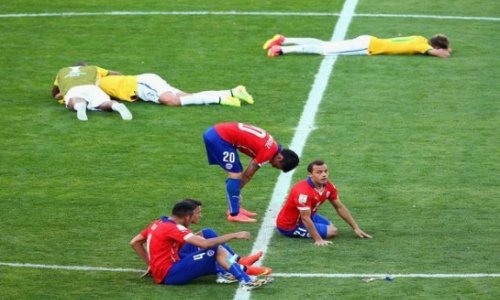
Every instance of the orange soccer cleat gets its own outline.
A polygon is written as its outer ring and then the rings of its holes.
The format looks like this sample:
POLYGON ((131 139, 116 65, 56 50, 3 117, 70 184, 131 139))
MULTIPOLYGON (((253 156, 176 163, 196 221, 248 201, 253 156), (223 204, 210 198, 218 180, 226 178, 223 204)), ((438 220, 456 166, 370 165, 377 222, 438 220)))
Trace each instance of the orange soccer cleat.
POLYGON ((241 207, 240 208, 240 213, 248 217, 253 217, 257 216, 257 213, 249 211, 241 207))
POLYGON ((265 50, 269 49, 274 46, 281 46, 283 43, 285 39, 285 37, 284 36, 280 34, 275 34, 271 39, 267 40, 263 46, 264 51, 265 50))
POLYGON ((282 55, 283 53, 281 49, 281 46, 272 46, 268 51, 267 56, 271 58, 274 57, 282 55))
POLYGON ((238 262, 240 264, 248 267, 252 265, 262 257, 263 253, 262 251, 259 251, 251 255, 241 257, 238 262))
POLYGON ((267 267, 261 266, 248 266, 245 272, 248 274, 246 275, 255 276, 268 276, 272 274, 272 269, 267 267))
POLYGON ((231 222, 235 222, 250 223, 255 223, 258 221, 245 215, 240 212, 238 215, 234 216, 231 216, 228 211, 227 214, 227 220, 231 222))

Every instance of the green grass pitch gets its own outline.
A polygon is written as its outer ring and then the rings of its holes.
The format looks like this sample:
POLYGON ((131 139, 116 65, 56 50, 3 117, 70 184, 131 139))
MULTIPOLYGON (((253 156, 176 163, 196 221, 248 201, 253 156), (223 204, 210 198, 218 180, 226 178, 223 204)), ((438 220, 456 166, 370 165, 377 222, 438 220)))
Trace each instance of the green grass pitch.
MULTIPOLYGON (((166 1, 22 0, 0 3, 0 231, 0 273, 1 299, 233 299, 236 286, 214 284, 214 277, 202 278, 187 286, 161 287, 133 272, 89 271, 10 267, 1 263, 14 263, 144 269, 127 242, 151 220, 170 211, 172 203, 187 196, 204 201, 203 222, 195 230, 208 225, 220 232, 248 230, 256 237, 260 224, 233 224, 225 221, 224 172, 215 166, 207 166, 201 135, 206 128, 220 121, 243 121, 268 129, 285 147, 289 145, 323 57, 308 55, 292 55, 269 60, 261 48, 263 42, 276 33, 330 39, 344 1, 257 1, 166 1), (257 102, 237 108, 216 106, 172 108, 146 103, 127 104, 135 119, 124 123, 116 113, 89 112, 89 122, 79 122, 74 114, 52 100, 50 93, 56 70, 82 60, 128 74, 155 72, 176 87, 189 92, 229 88, 243 83, 257 102), (238 12, 226 15, 204 14, 144 14, 108 15, 109 11, 148 12, 238 12), (95 13, 69 16, 56 15, 63 12, 95 13)), ((309 241, 273 236, 264 263, 279 273, 322 274, 365 273, 400 274, 451 274, 500 273, 499 213, 500 159, 499 50, 500 5, 490 0, 422 1, 360 0, 346 37, 368 34, 380 36, 448 34, 452 42, 453 56, 448 60, 419 56, 339 57, 315 119, 316 128, 308 138, 293 183, 305 177, 307 162, 319 158, 326 160, 341 198, 364 230, 374 236, 374 240, 359 240, 326 203, 320 210, 340 227, 341 235, 331 247, 317 248, 309 241)), ((378 281, 366 284, 359 278, 276 277, 273 284, 252 293, 251 299, 482 299, 500 298, 500 278, 395 278, 394 282, 378 281)), ((261 169, 243 192, 246 207, 264 216, 279 172, 268 167, 261 169)), ((241 255, 250 252, 254 240, 231 243, 241 255)))

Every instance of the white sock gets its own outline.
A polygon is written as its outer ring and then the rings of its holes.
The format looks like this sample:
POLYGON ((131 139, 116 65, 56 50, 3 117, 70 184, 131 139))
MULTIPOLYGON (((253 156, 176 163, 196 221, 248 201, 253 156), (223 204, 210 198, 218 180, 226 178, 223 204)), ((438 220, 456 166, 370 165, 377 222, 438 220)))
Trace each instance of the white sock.
POLYGON ((117 111, 121 116, 123 120, 132 120, 133 116, 124 104, 118 103, 114 102, 111 107, 113 111, 117 111))
POLYGON ((77 113, 77 118, 82 121, 87 121, 88 119, 86 113, 86 103, 79 102, 74 105, 74 109, 77 113))
POLYGON ((181 106, 190 105, 197 105, 218 104, 221 98, 223 98, 231 96, 231 90, 224 90, 222 91, 207 91, 196 93, 189 95, 178 97, 180 98, 181 106))

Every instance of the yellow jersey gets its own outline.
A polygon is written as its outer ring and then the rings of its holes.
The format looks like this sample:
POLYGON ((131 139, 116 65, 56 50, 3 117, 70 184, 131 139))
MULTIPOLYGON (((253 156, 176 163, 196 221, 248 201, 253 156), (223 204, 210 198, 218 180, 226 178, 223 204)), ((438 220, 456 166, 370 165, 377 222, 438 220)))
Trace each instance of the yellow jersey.
POLYGON ((368 51, 369 55, 390 54, 424 54, 433 48, 428 44, 428 40, 422 36, 413 36, 399 37, 387 39, 382 39, 372 36, 370 39, 370 43, 368 47, 368 51))
POLYGON ((137 76, 133 75, 111 75, 104 77, 100 78, 99 83, 99 87, 107 94, 112 98, 121 100, 131 102, 138 100, 136 95, 137 87, 137 76))

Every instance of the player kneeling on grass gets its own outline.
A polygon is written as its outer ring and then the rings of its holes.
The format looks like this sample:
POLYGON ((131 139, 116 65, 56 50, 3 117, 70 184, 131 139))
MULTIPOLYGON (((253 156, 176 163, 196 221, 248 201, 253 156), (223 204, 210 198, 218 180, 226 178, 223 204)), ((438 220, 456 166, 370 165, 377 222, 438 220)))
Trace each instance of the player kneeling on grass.
MULTIPOLYGON (((243 231, 218 236, 212 231, 203 231, 204 235, 215 236, 206 238, 201 235, 192 233, 188 228, 191 223, 197 224, 201 217, 201 202, 190 199, 186 199, 175 204, 170 217, 163 217, 153 222, 131 240, 130 244, 135 251, 148 265, 148 270, 145 274, 151 273, 154 280, 157 284, 174 285, 186 284, 201 276, 228 272, 241 284, 242 289, 249 290, 262 286, 269 281, 265 279, 251 279, 245 271, 247 267, 240 263, 253 264, 262 254, 243 258, 239 258, 225 247, 225 243, 233 239, 250 239, 250 232, 243 231), (190 250, 183 248, 185 244, 189 244, 200 249, 190 250), (149 254, 145 247, 146 241, 148 246, 149 254)), ((267 269, 265 276, 270 273, 271 269, 267 269)))
POLYGON ((340 200, 336 188, 328 179, 328 168, 325 162, 320 160, 315 160, 307 166, 308 178, 297 183, 293 186, 285 203, 278 215, 276 223, 278 231, 287 237, 312 238, 315 245, 322 246, 330 244, 333 242, 324 240, 338 236, 338 229, 329 220, 322 216, 317 212, 321 204, 327 200, 331 203, 340 217, 351 226, 356 234, 361 238, 372 238, 359 227, 347 208, 340 200))

